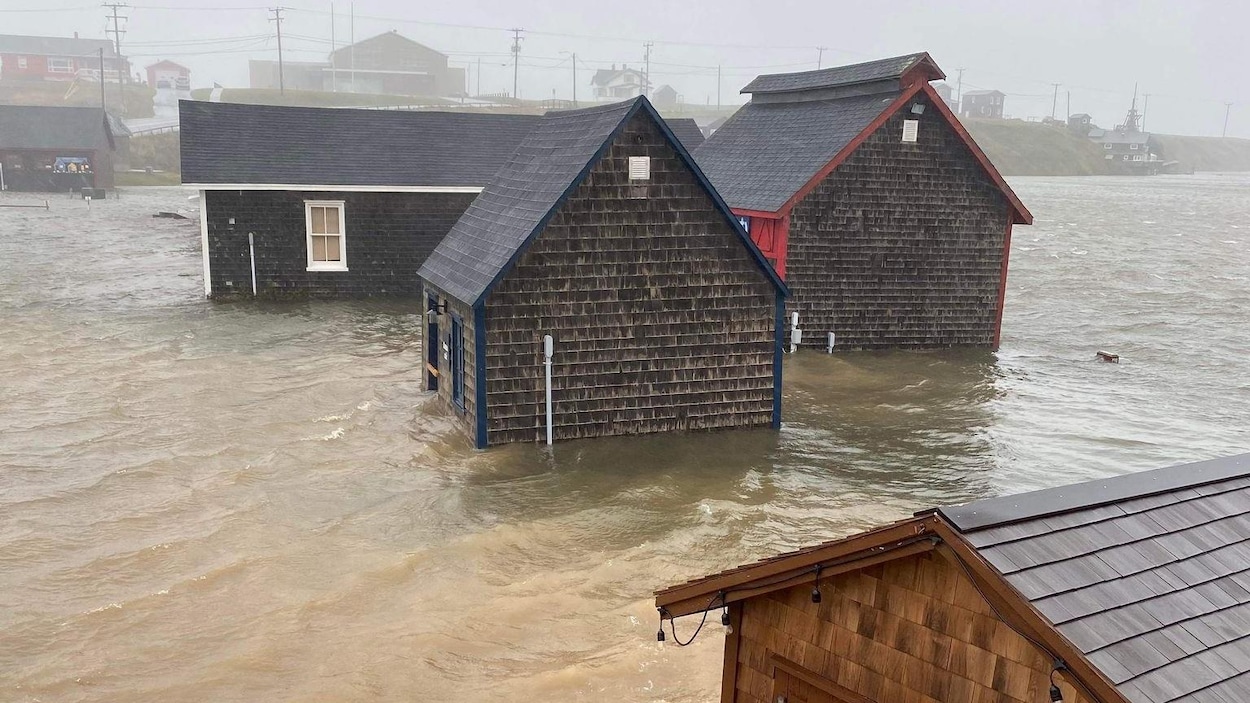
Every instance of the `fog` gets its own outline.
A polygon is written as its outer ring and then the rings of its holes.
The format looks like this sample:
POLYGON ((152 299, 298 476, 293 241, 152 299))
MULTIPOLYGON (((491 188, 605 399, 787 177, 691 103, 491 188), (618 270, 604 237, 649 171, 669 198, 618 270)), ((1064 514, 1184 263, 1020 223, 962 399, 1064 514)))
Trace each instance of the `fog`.
MULTIPOLYGON (((1139 109, 1150 94, 1145 127, 1156 132, 1219 136, 1225 122, 1225 102, 1233 102, 1227 135, 1250 138, 1250 85, 1238 60, 1245 26, 1250 23, 1250 4, 1229 0, 1122 2, 1115 0, 1060 0, 1044 3, 962 0, 955 2, 830 3, 817 0, 758 2, 731 0, 680 3, 649 0, 607 4, 554 0, 542 3, 484 0, 472 3, 415 3, 398 0, 359 0, 354 3, 354 36, 358 40, 392 29, 451 56, 453 64, 469 68, 469 89, 475 93, 512 93, 511 28, 523 28, 518 89, 522 98, 571 98, 573 83, 571 54, 577 53, 578 89, 585 99, 594 69, 624 64, 642 66, 645 42, 650 42, 653 85, 671 84, 688 103, 717 104, 717 69, 720 65, 720 99, 725 105, 743 101, 738 90, 756 74, 817 68, 819 46, 826 66, 928 50, 956 84, 963 68, 963 89, 998 89, 1007 93, 1006 112, 1013 118, 1049 117, 1059 83, 1056 116, 1062 116, 1070 99, 1072 112, 1088 112, 1104 128, 1118 123, 1128 109, 1135 83, 1140 86, 1139 109)), ((249 59, 277 59, 277 46, 268 6, 193 0, 152 0, 124 8, 122 49, 137 70, 164 57, 191 67, 193 87, 247 87, 249 59)), ((0 33, 106 37, 105 9, 79 0, 0 0, 0 33)), ((295 0, 286 3, 283 46, 287 61, 323 61, 331 46, 331 2, 295 0)), ((352 35, 348 1, 335 2, 334 40, 342 46, 352 35)))

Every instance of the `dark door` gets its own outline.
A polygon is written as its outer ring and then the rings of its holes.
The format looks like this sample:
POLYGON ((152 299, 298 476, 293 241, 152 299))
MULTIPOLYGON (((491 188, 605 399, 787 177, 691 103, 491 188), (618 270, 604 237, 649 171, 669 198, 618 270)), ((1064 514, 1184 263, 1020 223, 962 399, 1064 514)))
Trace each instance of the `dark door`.
POLYGON ((437 298, 430 294, 427 298, 427 310, 426 314, 427 326, 425 340, 427 365, 426 369, 427 385, 427 390, 438 391, 439 363, 439 330, 437 308, 437 298))
POLYGON ((801 666, 776 654, 772 654, 769 659, 773 669, 772 684, 772 703, 877 703, 871 699, 857 693, 816 672, 801 666))
POLYGON ((452 401, 458 407, 464 409, 464 351, 463 324, 461 318, 452 314, 449 338, 449 366, 452 378, 452 401))

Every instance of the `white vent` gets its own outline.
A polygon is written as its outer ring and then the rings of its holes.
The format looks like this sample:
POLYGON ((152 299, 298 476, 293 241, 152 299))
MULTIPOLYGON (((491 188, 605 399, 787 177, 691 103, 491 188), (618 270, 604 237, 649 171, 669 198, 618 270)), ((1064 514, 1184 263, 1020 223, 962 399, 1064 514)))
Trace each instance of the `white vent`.
POLYGON ((918 139, 919 120, 903 120, 902 142, 907 143, 916 143, 918 139))
POLYGON ((631 156, 629 159, 629 180, 649 180, 650 176, 650 157, 646 156, 631 156))

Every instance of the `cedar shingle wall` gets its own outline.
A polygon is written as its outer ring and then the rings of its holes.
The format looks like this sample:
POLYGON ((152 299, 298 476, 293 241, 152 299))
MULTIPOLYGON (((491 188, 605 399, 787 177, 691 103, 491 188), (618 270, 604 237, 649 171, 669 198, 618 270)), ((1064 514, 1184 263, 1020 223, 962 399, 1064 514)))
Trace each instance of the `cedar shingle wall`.
POLYGON ((382 295, 417 295, 420 290, 417 270, 476 196, 472 194, 250 191, 206 191, 211 280, 214 297, 238 293, 251 296, 251 279, 247 233, 255 232, 258 291, 260 295, 359 296, 382 295), (305 200, 344 200, 348 272, 307 271, 305 200))
POLYGON ((556 435, 560 439, 607 435, 770 424, 773 405, 775 289, 655 126, 640 115, 634 120, 490 296, 487 303, 489 443, 536 440, 545 437, 542 337, 549 332, 557 342, 552 376, 556 435), (629 199, 627 156, 650 155, 652 172, 646 198, 629 199))
MULTIPOLYGON (((811 603, 809 584, 744 601, 738 650, 737 703, 773 703, 770 655, 775 653, 864 696, 883 703, 1049 703, 1051 661, 999 620, 964 574, 940 556, 930 553, 823 580, 821 604, 811 603)), ((1063 683, 1064 700, 1070 703, 1088 703, 1071 687, 1063 683)))
POLYGON ((918 144, 901 143, 902 121, 913 116, 906 107, 893 116, 791 211, 786 277, 793 294, 789 309, 800 313, 805 345, 824 347, 829 330, 836 333, 838 348, 993 346, 1009 205, 953 131, 930 105, 921 117, 918 144))
MULTIPOLYGON (((425 310, 425 295, 434 294, 443 302, 447 302, 447 313, 440 316, 439 321, 438 359, 439 377, 437 395, 454 416, 458 418, 461 429, 474 441, 476 434, 476 341, 473 312, 471 307, 453 299, 442 296, 440 291, 427 287, 422 297, 422 309, 425 310), (464 409, 462 410, 452 402, 453 383, 450 360, 445 357, 444 344, 449 349, 452 318, 452 314, 459 315, 463 323, 464 347, 464 409)), ((428 327, 423 321, 423 345, 430 341, 424 338, 428 332, 428 327)), ((425 351, 428 347, 423 347, 422 359, 424 366, 426 356, 425 351)))

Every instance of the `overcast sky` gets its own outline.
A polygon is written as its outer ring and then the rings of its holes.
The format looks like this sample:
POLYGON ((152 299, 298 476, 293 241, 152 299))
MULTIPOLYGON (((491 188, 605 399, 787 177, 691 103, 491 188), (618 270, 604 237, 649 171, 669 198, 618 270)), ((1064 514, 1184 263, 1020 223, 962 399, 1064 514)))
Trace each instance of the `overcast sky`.
MULTIPOLYGON (((511 92, 510 27, 525 28, 520 69, 521 98, 570 97, 573 80, 569 53, 577 52, 579 97, 587 97, 592 70, 616 64, 642 65, 645 42, 652 41, 652 82, 673 85, 688 103, 717 103, 716 65, 721 65, 721 101, 741 102, 738 90, 756 74, 817 68, 818 46, 825 46, 824 66, 928 50, 954 83, 963 67, 963 90, 993 88, 1007 92, 1006 111, 1013 117, 1038 118, 1052 114, 1053 83, 1059 83, 1057 115, 1063 116, 1070 92, 1072 112, 1088 112, 1104 127, 1119 123, 1129 106, 1135 82, 1140 85, 1139 110, 1150 93, 1146 127, 1151 131, 1218 136, 1223 126, 1226 101, 1234 102, 1228 136, 1250 137, 1250 84, 1243 67, 1245 31, 1250 24, 1250 3, 1243 0, 1052 0, 1028 3, 993 0, 858 2, 819 0, 716 0, 600 2, 490 0, 415 3, 410 0, 356 0, 355 36, 358 40, 392 29, 450 55, 454 64, 470 68, 470 87, 477 93, 477 66, 481 63, 481 92, 511 92)), ((122 47, 137 68, 166 57, 191 67, 194 86, 246 87, 248 58, 277 58, 266 6, 243 0, 132 0, 122 47)), ((0 33, 105 37, 105 9, 84 0, 0 0, 0 33)), ((286 60, 323 61, 330 48, 331 26, 329 0, 285 0, 284 45, 286 60)), ((347 0, 336 1, 335 41, 346 44, 350 31, 347 0)))

